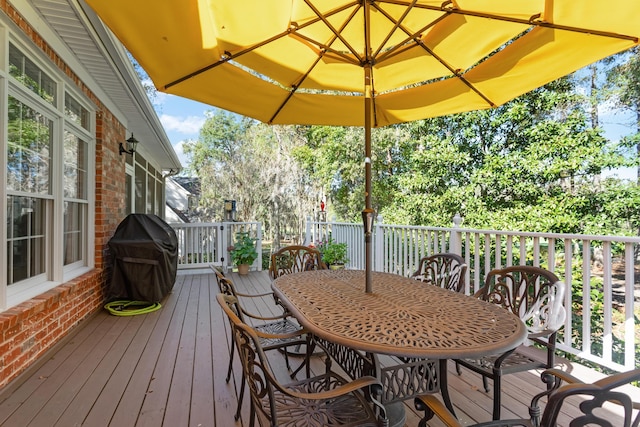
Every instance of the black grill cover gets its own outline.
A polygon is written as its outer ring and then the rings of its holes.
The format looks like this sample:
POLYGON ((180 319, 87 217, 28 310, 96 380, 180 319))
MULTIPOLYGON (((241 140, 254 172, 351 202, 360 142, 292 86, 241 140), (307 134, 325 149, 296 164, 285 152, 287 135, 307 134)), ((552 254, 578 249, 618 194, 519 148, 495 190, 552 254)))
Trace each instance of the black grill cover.
POLYGON ((156 215, 140 214, 129 214, 118 226, 114 235, 108 243, 113 259, 113 267, 111 284, 107 296, 109 301, 121 299, 134 301, 159 302, 172 290, 176 277, 178 254, 178 240, 175 232, 166 222, 156 215))

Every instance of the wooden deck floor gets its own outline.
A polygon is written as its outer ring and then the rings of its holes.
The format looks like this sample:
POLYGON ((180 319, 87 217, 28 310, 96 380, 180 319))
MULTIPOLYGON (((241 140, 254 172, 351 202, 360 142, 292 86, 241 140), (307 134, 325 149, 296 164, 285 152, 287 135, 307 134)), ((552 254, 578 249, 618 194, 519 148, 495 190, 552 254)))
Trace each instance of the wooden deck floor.
MULTIPOLYGON (((217 289, 214 276, 207 272, 195 274, 180 274, 172 292, 163 302, 162 310, 144 315, 121 317, 102 311, 79 326, 75 332, 54 349, 35 366, 0 392, 0 426, 169 426, 248 426, 248 404, 245 398, 242 419, 236 423, 233 419, 236 403, 235 381, 240 380, 240 366, 235 364, 235 379, 228 385, 225 380, 229 354, 228 341, 228 325, 215 300, 217 289)), ((450 391, 460 419, 466 423, 490 420, 491 395, 483 392, 480 377, 468 371, 457 377, 450 363, 450 391)), ((531 397, 541 389, 542 385, 536 372, 505 376, 502 418, 527 416, 527 405, 531 397)), ((240 291, 257 292, 268 290, 270 281, 266 272, 253 272, 247 276, 231 276, 240 291)), ((406 405, 407 426, 416 426, 419 419, 410 400, 406 405)), ((570 369, 581 377, 593 377, 585 367, 565 364, 565 368, 570 369)), ((286 375, 282 356, 275 353, 274 365, 281 375, 286 375)), ((252 308, 263 312, 278 309, 266 300, 252 308)), ((564 424, 572 412, 568 409, 564 424)), ((437 421, 431 426, 441 426, 437 421)))

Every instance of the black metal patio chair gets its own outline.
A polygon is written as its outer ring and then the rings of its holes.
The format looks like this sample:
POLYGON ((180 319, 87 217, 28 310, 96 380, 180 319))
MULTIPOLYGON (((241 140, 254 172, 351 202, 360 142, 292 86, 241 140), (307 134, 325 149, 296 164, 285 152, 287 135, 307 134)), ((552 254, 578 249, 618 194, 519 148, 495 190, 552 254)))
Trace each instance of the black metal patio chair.
POLYGON ((253 427, 257 418, 259 426, 282 427, 307 426, 312 427, 339 426, 360 426, 383 427, 389 426, 385 408, 376 398, 381 392, 381 384, 375 377, 364 376, 355 380, 348 380, 331 370, 331 357, 326 357, 325 373, 288 384, 281 384, 273 373, 261 343, 270 336, 243 323, 238 314, 237 299, 228 295, 218 294, 217 300, 230 321, 234 335, 234 341, 241 359, 244 378, 247 382, 251 398, 251 407, 249 425, 253 427))
MULTIPOLYGON (((614 427, 611 416, 604 409, 605 404, 612 403, 621 406, 621 421, 615 427, 637 427, 640 423, 640 412, 637 411, 639 406, 620 388, 630 383, 640 380, 640 369, 627 372, 614 374, 592 383, 585 383, 558 369, 550 369, 542 372, 541 379, 548 385, 547 389, 534 396, 529 407, 530 419, 495 420, 466 427, 558 427, 560 417, 571 418, 568 425, 564 419, 561 424, 573 427, 591 426, 614 427), (582 399, 576 410, 562 414, 563 404, 570 399, 574 400, 577 398, 582 399), (540 403, 545 398, 549 398, 543 412, 540 407, 540 403)), ((416 410, 424 411, 425 415, 419 423, 419 427, 426 427, 428 421, 435 415, 448 427, 460 427, 464 425, 433 395, 424 395, 415 399, 416 410)))
POLYGON ((283 275, 298 272, 323 269, 327 269, 326 264, 322 261, 320 252, 314 248, 302 245, 291 245, 283 247, 271 255, 270 267, 269 268, 270 277, 274 279, 283 275))
POLYGON ((459 375, 461 365, 482 375, 484 390, 489 393, 488 378, 493 380, 493 420, 500 419, 501 401, 501 379, 503 375, 535 369, 547 369, 554 368, 557 331, 562 327, 566 316, 566 311, 563 304, 565 285, 555 274, 543 268, 531 266, 513 266, 501 269, 494 269, 488 273, 484 286, 475 293, 474 297, 499 305, 521 318, 528 328, 528 342, 510 351, 477 359, 456 359, 456 368, 459 375), (542 353, 531 347, 532 342, 545 349, 542 353))
MULTIPOLYGON (((236 314, 244 323, 251 322, 252 327, 261 332, 260 340, 263 350, 281 350, 284 355, 286 367, 291 371, 287 348, 293 346, 307 345, 307 348, 313 348, 309 344, 310 337, 308 336, 307 331, 290 318, 286 312, 276 316, 265 317, 252 313, 243 307, 240 301, 241 298, 253 298, 272 297, 272 293, 254 294, 239 293, 230 279, 226 277, 219 271, 214 269, 218 286, 219 292, 235 299, 234 306, 237 312, 236 314)), ((229 362, 226 383, 230 381, 233 369, 234 352, 236 347, 233 342, 234 337, 232 333, 231 337, 229 362)), ((309 358, 307 356, 296 370, 292 372, 292 378, 304 367, 306 367, 306 375, 310 377, 309 358)), ((241 384, 235 420, 239 419, 244 391, 244 379, 241 384)))
POLYGON ((411 276, 414 279, 443 288, 457 292, 464 292, 465 288, 467 266, 461 256, 451 253, 439 253, 430 256, 424 257, 420 260, 418 268, 411 276))

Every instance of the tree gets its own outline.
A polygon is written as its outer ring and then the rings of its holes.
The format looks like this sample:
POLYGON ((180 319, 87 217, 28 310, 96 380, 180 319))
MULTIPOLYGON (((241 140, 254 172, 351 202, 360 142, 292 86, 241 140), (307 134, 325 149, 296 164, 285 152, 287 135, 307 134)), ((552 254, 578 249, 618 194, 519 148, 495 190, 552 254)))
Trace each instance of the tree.
MULTIPOLYGON (((640 48, 636 47, 626 52, 617 56, 618 60, 608 73, 607 80, 610 92, 617 105, 629 110, 635 118, 635 123, 633 124, 634 132, 622 140, 626 145, 635 147, 636 156, 640 158, 640 48)), ((640 186, 640 163, 638 163, 637 176, 637 182, 640 186)))
POLYGON ((554 232, 581 232, 587 226, 586 219, 598 221, 588 210, 593 204, 588 202, 614 187, 599 185, 599 174, 604 170, 628 164, 622 147, 605 140, 600 129, 591 127, 593 116, 584 97, 577 95, 576 80, 564 78, 497 108, 425 120, 402 125, 410 135, 406 140, 407 148, 396 152, 402 153, 395 163, 402 166, 396 168, 389 163, 383 166, 393 171, 393 176, 385 176, 378 170, 374 172, 376 178, 382 174, 389 203, 380 203, 386 221, 416 225, 448 226, 456 212, 464 215, 466 226, 554 232))
MULTIPOLYGON (((247 191, 247 183, 252 181, 252 174, 243 161, 250 147, 245 146, 243 139, 247 130, 253 124, 250 119, 242 118, 220 110, 215 112, 209 112, 208 117, 200 132, 199 140, 187 142, 184 146, 184 152, 192 158, 187 172, 198 176, 201 181, 202 192, 200 202, 200 206, 204 208, 202 214, 206 220, 222 219, 225 199, 243 199, 247 191)), ((249 207, 241 202, 239 216, 245 218, 251 213, 249 207)))
POLYGON ((190 172, 198 176, 202 184, 201 210, 205 220, 221 220, 223 216, 223 204, 226 199, 237 200, 238 218, 245 221, 261 221, 265 226, 266 234, 278 243, 286 230, 292 230, 295 237, 301 236, 304 225, 304 215, 310 212, 315 202, 316 186, 298 165, 294 158, 295 149, 305 143, 303 129, 290 126, 270 126, 223 111, 218 111, 209 115, 200 133, 198 140, 185 144, 185 152, 191 156, 190 172))
MULTIPOLYGON (((453 215, 460 213, 469 227, 554 232, 582 233, 588 230, 615 234, 626 233, 640 224, 633 210, 638 190, 618 180, 600 178, 603 171, 632 164, 627 152, 627 142, 608 141, 599 127, 598 109, 594 107, 602 93, 596 67, 585 81, 572 76, 560 79, 497 108, 424 120, 372 130, 373 205, 376 212, 383 214, 386 222, 449 227, 453 215)), ((198 141, 185 147, 193 159, 191 167, 201 178, 204 190, 202 202, 219 214, 223 199, 238 199, 241 219, 261 220, 276 241, 291 228, 301 235, 305 215, 314 211, 325 196, 330 213, 345 221, 360 222, 364 198, 364 132, 358 127, 301 126, 269 126, 221 112, 209 116, 198 141)))

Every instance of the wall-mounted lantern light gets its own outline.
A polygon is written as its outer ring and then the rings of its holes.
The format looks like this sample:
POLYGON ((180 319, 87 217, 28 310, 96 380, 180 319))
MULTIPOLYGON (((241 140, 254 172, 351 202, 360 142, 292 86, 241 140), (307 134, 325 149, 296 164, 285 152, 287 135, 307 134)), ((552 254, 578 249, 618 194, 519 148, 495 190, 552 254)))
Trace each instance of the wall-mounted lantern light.
POLYGON ((126 140, 126 145, 127 143, 126 149, 121 141, 119 144, 119 153, 121 156, 124 152, 125 153, 132 155, 136 150, 136 149, 138 142, 134 137, 132 133, 130 138, 126 140))

